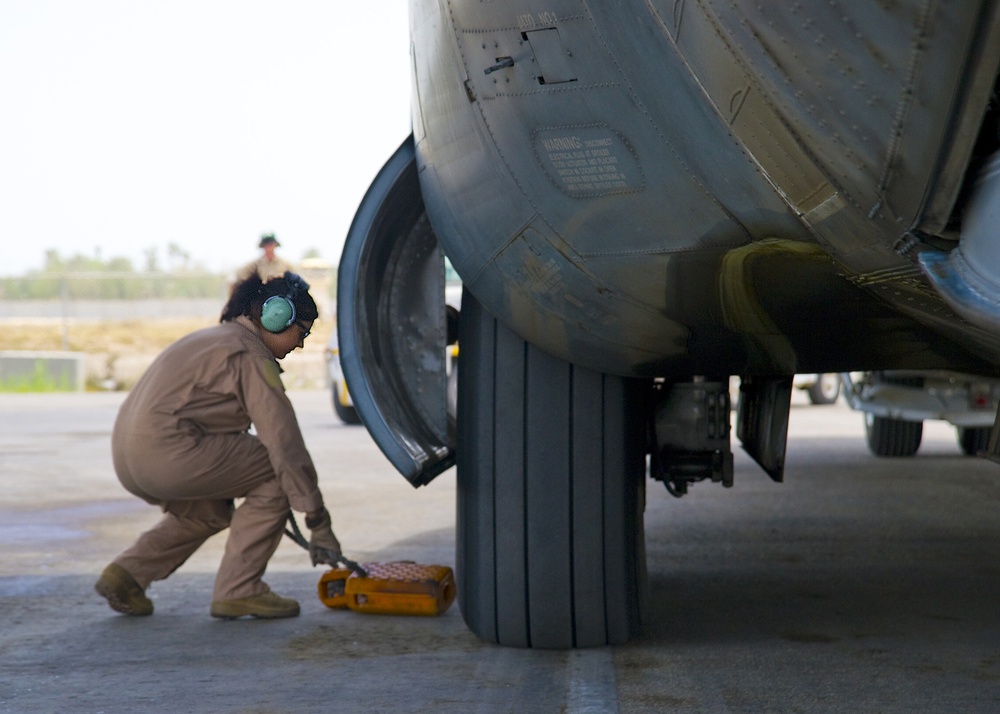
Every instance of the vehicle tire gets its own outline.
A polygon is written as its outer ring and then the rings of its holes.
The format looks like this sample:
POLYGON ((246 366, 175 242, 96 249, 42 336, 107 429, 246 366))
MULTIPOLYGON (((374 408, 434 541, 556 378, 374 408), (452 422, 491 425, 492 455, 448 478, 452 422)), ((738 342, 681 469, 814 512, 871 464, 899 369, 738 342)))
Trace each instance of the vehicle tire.
POLYGON ((807 392, 810 402, 815 405, 826 405, 835 403, 840 394, 841 385, 839 374, 835 373, 824 373, 817 374, 815 383, 808 388, 807 392))
POLYGON ((906 421, 898 419, 875 416, 866 412, 865 417, 866 437, 869 450, 876 456, 883 457, 900 457, 913 456, 919 448, 922 438, 922 422, 906 421))
POLYGON ((646 587, 643 515, 645 496, 645 425, 642 416, 648 383, 577 368, 526 343, 488 314, 467 290, 463 298, 460 327, 462 366, 459 372, 457 440, 457 569, 459 605, 467 625, 479 638, 506 646, 538 648, 568 648, 621 644, 639 632, 646 587))
POLYGON ((959 444, 964 454, 971 456, 977 455, 980 451, 984 451, 988 448, 991 429, 990 427, 983 427, 961 428, 960 426, 957 430, 959 444))
POLYGON ((352 406, 342 404, 339 395, 339 384, 335 381, 331 387, 332 400, 335 413, 341 421, 348 425, 357 425, 361 424, 361 420, 356 409, 352 406))

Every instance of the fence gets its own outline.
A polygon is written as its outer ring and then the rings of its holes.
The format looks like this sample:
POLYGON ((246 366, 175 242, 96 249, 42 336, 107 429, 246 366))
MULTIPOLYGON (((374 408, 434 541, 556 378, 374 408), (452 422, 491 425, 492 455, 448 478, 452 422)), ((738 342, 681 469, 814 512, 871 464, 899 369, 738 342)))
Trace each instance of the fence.
MULTIPOLYGON (((67 385, 74 390, 82 381, 90 388, 127 389, 169 341, 161 336, 170 332, 157 327, 163 325, 203 327, 216 323, 230 291, 227 276, 217 274, 101 273, 44 274, 12 278, 0 278, 0 323, 5 327, 0 347, 7 360, 0 374, 0 391, 23 390, 25 383, 67 385), (53 353, 82 353, 73 359, 82 358, 82 376, 66 379, 65 364, 53 353), (47 353, 43 360, 37 353, 47 353)), ((297 350, 282 361, 286 388, 315 388, 325 386, 324 345, 333 325, 334 269, 328 264, 315 261, 300 268, 320 309, 320 319, 305 350, 297 350)))

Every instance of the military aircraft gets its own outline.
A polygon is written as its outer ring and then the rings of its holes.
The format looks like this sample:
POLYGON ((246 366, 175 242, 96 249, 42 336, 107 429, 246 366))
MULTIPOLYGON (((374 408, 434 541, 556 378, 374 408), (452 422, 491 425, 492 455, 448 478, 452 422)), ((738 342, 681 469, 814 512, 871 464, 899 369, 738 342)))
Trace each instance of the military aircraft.
POLYGON ((647 474, 680 496, 698 481, 732 484, 729 377, 740 377, 735 431, 743 447, 776 482, 782 480, 793 374, 867 371, 890 380, 894 370, 946 370, 993 379, 1000 377, 1000 161, 993 159, 1000 137, 995 87, 1000 59, 1000 2, 853 1, 776 3, 675 0, 507 0, 411 0, 412 131, 371 184, 349 232, 339 270, 338 315, 344 372, 359 415, 389 460, 416 487, 456 464, 458 497, 456 566, 461 610, 470 629, 486 640, 514 647, 567 648, 622 643, 639 632, 646 595, 643 508, 647 474), (457 414, 446 406, 444 254, 458 271, 465 287, 460 319, 457 414))

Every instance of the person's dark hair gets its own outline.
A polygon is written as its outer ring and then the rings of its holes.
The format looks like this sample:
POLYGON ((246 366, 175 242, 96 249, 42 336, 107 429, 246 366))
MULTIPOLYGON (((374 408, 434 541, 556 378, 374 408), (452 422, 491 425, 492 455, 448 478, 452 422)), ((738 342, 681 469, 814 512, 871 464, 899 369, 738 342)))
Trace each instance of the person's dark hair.
MULTIPOLYGON (((220 316, 220 322, 228 322, 240 316, 250 317, 256 324, 260 322, 263 303, 272 296, 286 296, 292 292, 292 285, 302 283, 301 279, 293 273, 287 272, 282 278, 274 278, 265 283, 255 271, 251 276, 234 286, 229 299, 220 316)), ((296 319, 305 322, 312 322, 318 318, 318 310, 315 302, 307 290, 298 289, 292 301, 295 307, 296 319)))

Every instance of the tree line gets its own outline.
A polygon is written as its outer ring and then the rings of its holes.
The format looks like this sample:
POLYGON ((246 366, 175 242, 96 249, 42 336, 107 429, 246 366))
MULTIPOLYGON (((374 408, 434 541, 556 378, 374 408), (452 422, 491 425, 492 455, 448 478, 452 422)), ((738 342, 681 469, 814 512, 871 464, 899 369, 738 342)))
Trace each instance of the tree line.
POLYGON ((0 299, 14 300, 23 299, 45 300, 49 299, 80 300, 84 299, 119 300, 195 298, 217 298, 226 291, 226 276, 210 272, 191 260, 188 254, 172 243, 168 248, 167 266, 161 265, 156 248, 146 250, 143 268, 138 271, 130 259, 119 257, 103 260, 99 254, 91 257, 78 254, 66 258, 53 250, 46 251, 43 269, 21 276, 0 278, 0 299))

